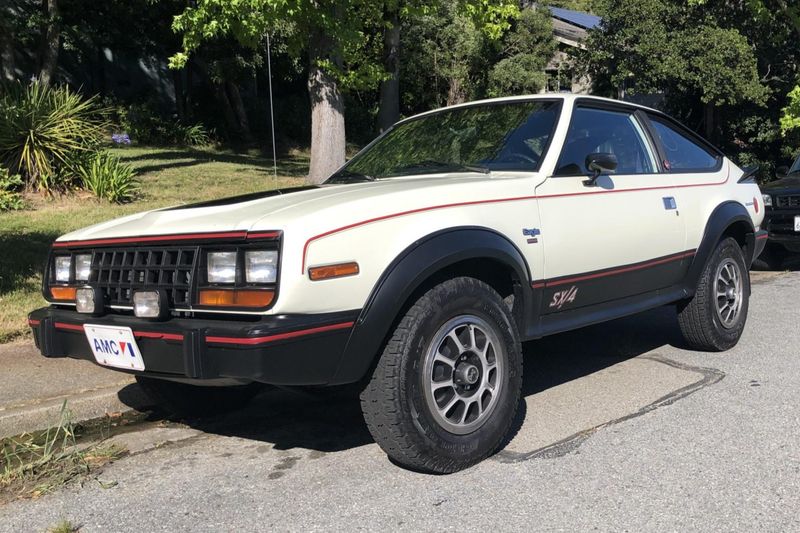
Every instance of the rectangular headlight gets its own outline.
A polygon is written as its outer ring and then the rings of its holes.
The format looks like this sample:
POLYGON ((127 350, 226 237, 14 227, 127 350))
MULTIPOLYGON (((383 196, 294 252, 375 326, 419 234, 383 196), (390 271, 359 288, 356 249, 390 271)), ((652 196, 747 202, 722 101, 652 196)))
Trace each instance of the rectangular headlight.
POLYGON ((257 251, 254 250, 245 252, 245 257, 246 279, 247 283, 275 283, 277 278, 277 261, 278 255, 277 251, 257 251))
POLYGON ((768 194, 764 194, 762 195, 764 206, 767 207, 772 207, 773 203, 772 202, 772 196, 768 194))
POLYGON ((236 280, 236 272, 237 252, 232 251, 228 252, 210 252, 207 256, 207 280, 211 283, 216 283, 233 284, 236 280))
POLYGON ((78 281, 88 281, 91 273, 92 255, 90 254, 75 255, 75 279, 78 281))
POLYGON ((65 283, 70 281, 71 257, 69 256, 57 256, 55 259, 55 277, 56 281, 65 283))

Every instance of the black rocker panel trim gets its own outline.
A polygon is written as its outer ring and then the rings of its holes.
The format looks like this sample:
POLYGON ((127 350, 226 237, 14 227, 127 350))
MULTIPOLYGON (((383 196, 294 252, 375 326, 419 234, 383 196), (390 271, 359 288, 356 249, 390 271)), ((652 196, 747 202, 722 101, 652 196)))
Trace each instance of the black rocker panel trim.
POLYGON ((610 301, 614 301, 678 284, 683 280, 695 250, 689 250, 636 263, 573 275, 558 277, 534 283, 533 287, 543 290, 541 315, 557 313, 610 301))
POLYGON ((531 298, 538 297, 530 289, 530 269, 522 254, 516 246, 504 236, 490 229, 478 227, 463 227, 444 230, 432 234, 413 243, 388 266, 375 286, 353 329, 339 368, 332 384, 356 382, 363 377, 379 354, 383 344, 409 297, 427 280, 444 269, 462 261, 473 259, 487 259, 497 261, 511 267, 520 290, 515 292, 522 300, 521 313, 518 318, 520 330, 524 331, 524 325, 533 320, 540 304, 531 298))

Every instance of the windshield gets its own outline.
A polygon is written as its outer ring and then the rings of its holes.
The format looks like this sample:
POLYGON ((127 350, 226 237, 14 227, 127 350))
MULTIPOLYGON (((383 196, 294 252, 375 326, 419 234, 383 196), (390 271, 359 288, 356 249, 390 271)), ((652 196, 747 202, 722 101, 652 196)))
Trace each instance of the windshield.
POLYGON ((795 160, 790 169, 788 173, 789 174, 796 173, 800 172, 800 156, 798 156, 795 160))
POLYGON ((435 172, 488 172, 498 170, 537 171, 542 160, 560 111, 560 103, 552 101, 522 101, 509 103, 476 105, 438 112, 399 124, 348 163, 345 167, 330 178, 327 183, 338 183, 413 175, 435 172))

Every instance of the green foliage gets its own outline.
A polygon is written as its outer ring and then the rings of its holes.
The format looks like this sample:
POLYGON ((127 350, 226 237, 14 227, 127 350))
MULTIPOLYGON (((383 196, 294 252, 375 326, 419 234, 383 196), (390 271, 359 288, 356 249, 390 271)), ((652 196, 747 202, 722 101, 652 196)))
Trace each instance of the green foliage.
POLYGON ((490 88, 489 95, 496 96, 537 93, 545 87, 547 79, 544 69, 557 50, 557 43, 553 35, 552 21, 548 11, 544 9, 524 10, 516 22, 516 28, 503 38, 503 58, 492 67, 489 77, 490 88))
POLYGON ((33 80, 28 86, 17 83, 0 88, 0 159, 11 171, 22 175, 27 187, 41 190, 48 193, 68 188, 70 184, 65 168, 73 153, 94 151, 105 136, 106 123, 103 117, 103 110, 97 108, 97 97, 85 98, 65 86, 49 87, 33 80))
POLYGON ((0 211, 17 210, 25 209, 25 203, 19 191, 23 186, 23 181, 20 175, 10 174, 7 169, 0 167, 0 211))
POLYGON ((788 93, 788 103, 782 110, 782 115, 780 121, 781 132, 785 135, 792 131, 800 127, 800 85, 798 85, 788 93))
POLYGON ((108 152, 102 151, 89 157, 77 168, 83 187, 99 198, 115 203, 125 203, 134 199, 139 189, 139 185, 132 167, 108 152))
POLYGON ((113 123, 121 131, 127 133, 133 142, 140 144, 155 146, 200 146, 208 144, 212 138, 209 132, 202 124, 192 124, 186 125, 175 119, 167 119, 153 106, 147 103, 138 103, 127 105, 117 105, 113 107, 113 123))
POLYGON ((180 68, 186 65, 190 54, 203 43, 226 36, 232 36, 242 45, 252 48, 259 48, 267 33, 280 33, 287 53, 293 57, 299 57, 309 51, 312 62, 334 76, 343 88, 363 89, 375 86, 386 77, 381 59, 368 52, 375 47, 376 28, 383 26, 384 10, 397 10, 403 18, 430 13, 444 6, 452 6, 490 39, 498 39, 510 26, 510 20, 519 15, 518 3, 510 0, 459 0, 455 2, 412 0, 408 2, 383 2, 372 0, 353 0, 321 3, 315 0, 240 0, 236 2, 225 0, 207 0, 188 8, 173 20, 173 30, 182 35, 183 50, 170 57, 170 68, 180 68))

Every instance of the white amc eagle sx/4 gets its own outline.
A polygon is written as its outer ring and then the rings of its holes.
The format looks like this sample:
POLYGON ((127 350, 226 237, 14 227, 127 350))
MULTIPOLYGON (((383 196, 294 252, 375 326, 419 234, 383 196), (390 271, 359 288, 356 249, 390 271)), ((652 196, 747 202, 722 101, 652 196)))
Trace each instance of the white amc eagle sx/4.
POLYGON ((176 414, 207 414, 244 405, 264 384, 303 386, 360 385, 364 418, 377 443, 397 462, 417 470, 447 473, 471 466, 494 452, 506 436, 520 400, 522 376, 521 342, 669 304, 674 305, 687 346, 702 350, 726 350, 736 344, 745 326, 750 290, 748 267, 764 246, 762 195, 750 176, 702 139, 658 111, 605 99, 564 94, 481 101, 434 111, 403 120, 369 145, 322 185, 267 192, 137 214, 70 233, 54 242, 42 287, 49 306, 30 313, 29 321, 43 356, 83 358, 135 375, 146 392, 176 414))

